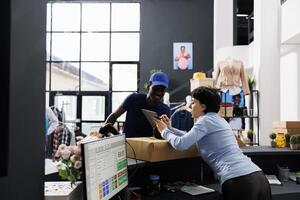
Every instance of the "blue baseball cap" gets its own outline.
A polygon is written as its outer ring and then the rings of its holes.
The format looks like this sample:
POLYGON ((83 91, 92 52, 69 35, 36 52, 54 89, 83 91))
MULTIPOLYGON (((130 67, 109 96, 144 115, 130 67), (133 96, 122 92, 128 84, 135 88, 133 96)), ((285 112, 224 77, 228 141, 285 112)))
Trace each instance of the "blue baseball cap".
POLYGON ((163 86, 167 88, 168 86, 169 81, 168 76, 166 73, 162 72, 156 72, 152 74, 149 80, 153 86, 159 85, 163 86))

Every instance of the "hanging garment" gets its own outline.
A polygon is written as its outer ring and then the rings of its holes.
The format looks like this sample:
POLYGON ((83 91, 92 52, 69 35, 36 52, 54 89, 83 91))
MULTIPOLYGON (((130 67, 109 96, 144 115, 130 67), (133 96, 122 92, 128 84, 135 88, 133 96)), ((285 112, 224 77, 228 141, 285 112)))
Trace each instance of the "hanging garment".
POLYGON ((52 154, 53 138, 53 134, 50 134, 48 135, 47 136, 45 150, 45 158, 53 159, 52 158, 52 154))
POLYGON ((63 130, 61 138, 61 144, 66 144, 67 146, 70 145, 71 137, 71 132, 66 125, 63 125, 63 130))
POLYGON ((216 67, 214 73, 214 77, 216 81, 216 87, 220 89, 224 92, 230 91, 229 92, 229 94, 234 95, 240 93, 242 89, 244 93, 247 96, 250 92, 246 76, 246 73, 242 61, 237 60, 233 59, 226 59, 226 60, 219 62, 216 67))
POLYGON ((58 148, 61 143, 61 139, 64 129, 64 125, 60 125, 60 127, 59 125, 55 131, 54 131, 52 135, 53 135, 52 142, 52 157, 53 159, 55 155, 57 150, 58 150, 58 148))
POLYGON ((175 111, 171 117, 171 121, 172 127, 179 129, 179 130, 188 131, 192 128, 194 123, 193 122, 192 114, 188 111, 185 109, 179 109, 175 111))
POLYGON ((48 123, 47 127, 48 127, 47 131, 47 135, 50 135, 59 125, 59 121, 57 116, 51 108, 46 108, 46 114, 48 123))
POLYGON ((60 111, 57 107, 53 106, 52 105, 51 109, 58 119, 59 122, 63 122, 64 124, 65 120, 65 115, 63 109, 61 110, 60 111))

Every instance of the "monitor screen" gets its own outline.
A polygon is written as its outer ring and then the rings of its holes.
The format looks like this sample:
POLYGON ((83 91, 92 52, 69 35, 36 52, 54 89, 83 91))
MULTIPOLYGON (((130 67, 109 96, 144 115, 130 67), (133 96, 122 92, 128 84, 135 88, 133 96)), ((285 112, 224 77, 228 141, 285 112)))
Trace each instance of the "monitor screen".
POLYGON ((128 185, 127 159, 126 152, 125 139, 125 135, 118 135, 111 137, 103 138, 98 140, 82 144, 83 166, 83 179, 85 191, 85 200, 108 200, 119 192, 128 185))

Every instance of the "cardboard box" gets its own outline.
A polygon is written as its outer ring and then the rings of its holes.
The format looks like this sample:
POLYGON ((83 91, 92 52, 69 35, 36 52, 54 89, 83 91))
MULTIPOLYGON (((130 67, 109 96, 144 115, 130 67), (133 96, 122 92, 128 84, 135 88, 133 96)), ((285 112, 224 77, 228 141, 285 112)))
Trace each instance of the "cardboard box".
POLYGON ((131 148, 127 143, 127 157, 131 158, 135 158, 134 155, 132 148, 133 148, 136 155, 136 159, 153 162, 168 160, 187 158, 193 157, 197 157, 198 155, 198 151, 196 147, 196 145, 194 145, 190 148, 188 150, 182 151, 178 151, 173 148, 166 140, 160 140, 153 137, 141 137, 139 138, 128 138, 126 139, 128 143, 133 147, 131 148))
POLYGON ((198 79, 190 79, 190 88, 192 92, 195 88, 202 86, 214 87, 215 85, 215 80, 212 78, 200 78, 198 79))
POLYGON ((227 106, 229 107, 223 106, 221 106, 219 112, 218 111, 219 116, 224 117, 233 117, 233 106, 227 106))
POLYGON ((300 134, 300 129, 292 129, 280 128, 282 129, 278 128, 273 128, 272 131, 273 132, 277 134, 278 133, 285 133, 283 134, 289 133, 290 135, 299 134, 300 134))
POLYGON ((272 123, 272 128, 275 129, 284 129, 282 128, 291 129, 300 129, 300 121, 276 121, 272 123))

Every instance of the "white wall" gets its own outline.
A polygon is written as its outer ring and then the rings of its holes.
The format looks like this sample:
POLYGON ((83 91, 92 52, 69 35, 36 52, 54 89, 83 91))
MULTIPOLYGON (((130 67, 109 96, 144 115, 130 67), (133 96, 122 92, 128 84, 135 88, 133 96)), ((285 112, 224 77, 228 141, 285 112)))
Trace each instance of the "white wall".
POLYGON ((216 62, 224 60, 229 57, 231 57, 238 60, 241 60, 246 68, 250 67, 249 66, 249 58, 248 45, 243 45, 239 46, 235 45, 237 46, 229 46, 217 49, 215 55, 215 60, 216 62))
POLYGON ((216 50, 223 47, 232 46, 233 44, 233 0, 214 0, 214 64, 216 64, 216 50))
POLYGON ((282 52, 280 62, 280 89, 281 93, 280 98, 280 120, 287 121, 300 120, 300 108, 299 104, 300 100, 300 81, 298 77, 300 77, 300 45, 282 45, 282 52))
POLYGON ((228 5, 224 1, 215 0, 215 4, 214 59, 214 63, 229 56, 239 59, 244 61, 247 71, 251 73, 252 69, 257 82, 256 87, 260 92, 260 145, 269 145, 269 140, 268 136, 272 129, 272 122, 282 120, 300 120, 300 81, 298 77, 300 77, 300 35, 298 39, 300 31, 300 0, 290 0, 283 4, 281 9, 280 0, 254 0, 254 41, 249 45, 242 48, 233 46, 233 38, 232 27, 224 28, 225 22, 231 26, 232 18, 232 0, 228 5), (288 5, 293 3, 293 6, 288 5), (286 45, 292 42, 293 44, 286 45), (219 23, 223 23, 223 26, 219 23))
POLYGON ((254 42, 251 42, 248 46, 248 68, 249 68, 253 69, 254 63, 254 42))
POLYGON ((281 27, 281 42, 286 43, 292 43, 290 44, 299 43, 300 41, 300 1, 298 0, 288 0, 282 5, 281 22, 282 26, 281 27))
POLYGON ((280 0, 254 0, 254 42, 253 46, 254 50, 253 59, 255 77, 257 77, 257 88, 260 92, 260 99, 259 103, 260 109, 260 145, 269 145, 270 141, 268 136, 272 129, 272 122, 280 120, 280 70, 280 29, 280 11, 281 5, 280 0))
POLYGON ((281 44, 280 73, 280 89, 281 93, 280 98, 280 120, 300 120, 300 79, 299 81, 300 73, 300 0, 288 0, 282 5, 281 12, 281 44))

